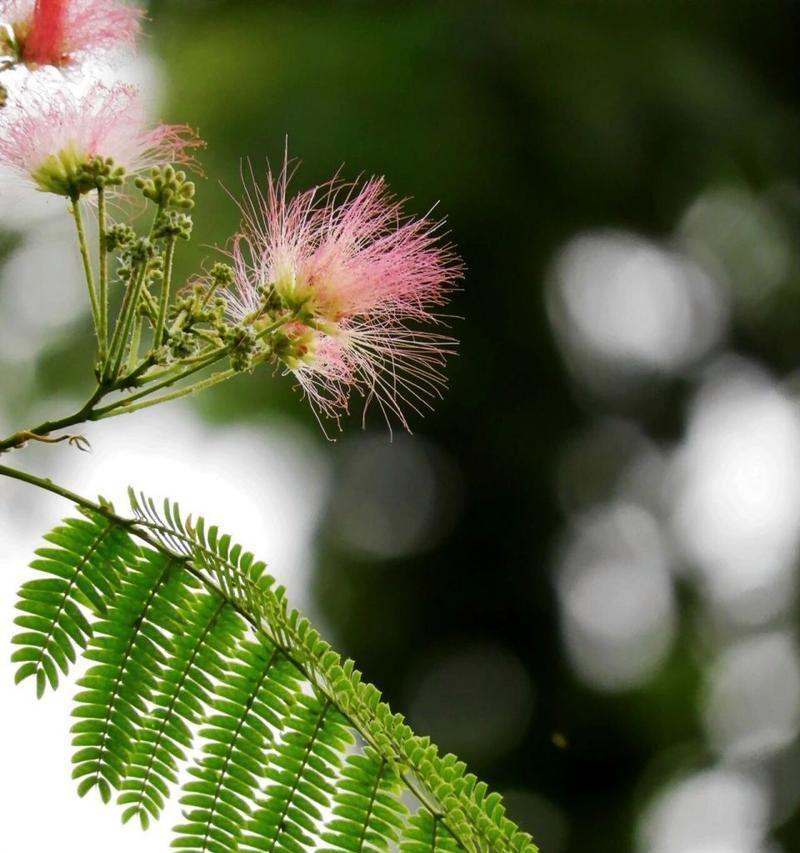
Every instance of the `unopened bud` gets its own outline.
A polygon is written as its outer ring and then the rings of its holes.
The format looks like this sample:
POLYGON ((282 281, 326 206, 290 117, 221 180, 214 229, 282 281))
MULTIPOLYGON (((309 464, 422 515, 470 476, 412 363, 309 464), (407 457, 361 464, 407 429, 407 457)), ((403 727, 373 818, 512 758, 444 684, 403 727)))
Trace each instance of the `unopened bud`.
POLYGON ((219 262, 214 264, 210 271, 210 276, 214 284, 220 287, 225 288, 231 285, 234 280, 234 272, 231 266, 224 263, 219 262))
POLYGON ((191 236, 193 225, 191 217, 185 213, 179 213, 173 210, 168 210, 161 215, 156 223, 154 230, 154 237, 158 239, 175 238, 179 238, 185 240, 189 240, 191 236))
POLYGON ((176 171, 172 165, 152 167, 148 177, 140 177, 136 179, 135 186, 142 192, 145 197, 157 204, 163 209, 172 208, 184 210, 190 210, 194 205, 195 184, 187 179, 186 173, 182 171, 176 171))
POLYGON ((105 231, 105 247, 107 252, 112 253, 117 251, 126 249, 136 238, 136 233, 129 225, 120 223, 113 225, 105 231))

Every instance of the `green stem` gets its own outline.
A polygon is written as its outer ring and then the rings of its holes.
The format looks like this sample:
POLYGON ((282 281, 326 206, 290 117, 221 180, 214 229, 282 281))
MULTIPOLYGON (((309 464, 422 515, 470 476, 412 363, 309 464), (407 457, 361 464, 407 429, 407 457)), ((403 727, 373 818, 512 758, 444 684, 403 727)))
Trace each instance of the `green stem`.
POLYGON ((104 373, 104 378, 113 380, 118 376, 125 353, 126 344, 131 332, 131 327, 137 312, 139 300, 148 268, 148 260, 143 259, 140 267, 132 277, 128 284, 122 306, 115 328, 104 373))
MULTIPOLYGON (((194 393, 202 387, 209 387, 222 379, 218 378, 208 386, 202 382, 157 398, 144 405, 131 406, 131 404, 196 373, 220 360, 232 351, 228 345, 218 347, 186 361, 183 365, 191 365, 177 374, 168 375, 157 384, 147 387, 121 400, 116 401, 101 409, 96 410, 97 419, 107 417, 118 409, 123 409, 128 413, 150 405, 194 393)), ((277 330, 292 319, 285 317, 275 321, 259 333, 258 338, 263 338, 277 330)), ((147 381, 170 372, 170 369, 146 376, 147 381)), ((214 374, 215 377, 229 377, 237 371, 228 370, 223 373, 214 374)))
MULTIPOLYGON (((47 437, 53 432, 83 423, 107 418, 114 415, 132 412, 165 402, 200 392, 236 375, 237 371, 233 369, 217 372, 203 380, 157 397, 152 395, 212 365, 231 352, 230 346, 214 348, 182 364, 156 372, 148 376, 146 372, 152 364, 152 354, 136 366, 134 362, 129 366, 127 375, 113 379, 104 374, 94 393, 84 405, 74 413, 59 419, 46 421, 28 430, 21 430, 0 441, 0 454, 22 446, 36 436, 47 437), (137 386, 142 382, 149 382, 160 376, 165 376, 162 380, 98 409, 97 404, 110 393, 137 386)), ((124 343, 128 335, 122 333, 122 311, 108 355, 109 360, 118 352, 117 365, 112 376, 117 376, 124 353, 124 343)), ((275 321, 259 333, 259 338, 264 338, 292 319, 284 317, 275 321)), ((141 272, 137 277, 138 284, 129 284, 126 300, 133 303, 132 290, 140 286, 145 272, 141 272)), ((267 351, 255 360, 262 361, 269 356, 267 351)), ((128 327, 132 315, 128 311, 128 327)))
POLYGON ((17 448, 29 441, 32 436, 46 436, 57 430, 68 428, 94 419, 94 406, 104 396, 108 389, 98 386, 94 393, 81 408, 72 414, 59 419, 44 422, 33 428, 14 433, 4 440, 0 441, 0 453, 17 448))
POLYGON ((181 364, 185 366, 195 365, 201 362, 208 364, 228 353, 229 349, 228 345, 224 345, 214 344, 211 348, 207 348, 196 355, 182 360, 181 364))
MULTIPOLYGON (((238 371, 230 367, 229 369, 215 373, 205 379, 190 385, 179 388, 169 393, 154 398, 142 399, 138 402, 134 402, 132 397, 124 398, 107 407, 96 410, 93 419, 97 420, 112 417, 118 414, 130 413, 159 404, 194 394, 207 389, 236 375, 238 371)), ((147 394, 152 394, 154 389, 148 389, 147 394)))
POLYGON ((99 255, 99 326, 98 330, 100 363, 104 365, 108 349, 108 258, 106 244, 106 202, 104 190, 101 186, 97 188, 98 199, 98 233, 99 255))
MULTIPOLYGON (((157 380, 170 376, 177 376, 176 371, 188 365, 193 364, 200 360, 199 358, 195 358, 184 360, 170 364, 165 367, 160 367, 149 372, 143 382, 149 382, 157 380)), ((209 354, 211 350, 206 350, 203 355, 205 356, 209 354)))
MULTIPOLYGON (((201 366, 208 366, 218 360, 228 352, 227 348, 215 346, 205 350, 200 354, 149 372, 145 378, 146 383, 170 377, 166 382, 158 387, 164 387, 182 377, 190 374, 182 372, 188 367, 192 367, 203 362, 201 366)), ((151 390, 158 390, 156 387, 151 390)))
POLYGON ((277 319, 272 323, 261 330, 256 337, 258 339, 262 339, 272 334, 277 331, 285 325, 295 320, 294 315, 289 315, 277 319))
POLYGON ((71 200, 70 210, 75 223, 85 279, 87 286, 94 325, 99 344, 101 347, 101 327, 100 312, 94 280, 94 276, 80 208, 80 202, 78 198, 71 200))
POLYGON ((194 328, 194 334, 199 338, 215 348, 220 346, 220 341, 219 332, 207 330, 206 329, 194 328))
POLYGON ((213 356, 189 369, 170 376, 154 385, 145 388, 123 399, 114 402, 103 408, 96 410, 96 414, 101 418, 106 417, 114 410, 122 407, 148 396, 185 378, 205 368, 210 366, 221 358, 227 353, 227 348, 222 351, 214 351, 213 356))
POLYGON ((175 245, 176 241, 175 237, 170 237, 167 241, 166 245, 164 263, 164 275, 158 310, 156 325, 154 331, 153 346, 157 348, 161 346, 164 342, 164 335, 168 305, 169 303, 173 270, 173 264, 175 245))
POLYGON ((146 288, 142 290, 142 304, 152 325, 155 326, 158 310, 157 302, 150 292, 146 288))
POLYGON ((139 360, 138 355, 141 341, 142 323, 142 319, 141 315, 137 310, 133 326, 128 355, 128 361, 126 371, 126 375, 134 371, 139 360))
POLYGON ((170 328, 170 332, 172 333, 176 332, 181 329, 188 316, 187 311, 183 308, 178 314, 170 328))
MULTIPOLYGON (((0 441, 0 454, 23 446, 34 436, 47 436, 56 431, 87 422, 110 417, 116 410, 120 413, 136 410, 130 407, 130 403, 149 395, 197 372, 205 367, 209 366, 221 357, 220 351, 214 351, 213 358, 175 375, 153 386, 101 408, 96 408, 97 403, 111 392, 123 390, 134 385, 152 363, 151 359, 146 359, 128 375, 114 382, 99 384, 94 393, 78 411, 59 419, 49 420, 27 430, 21 430, 0 441)), ((200 390, 193 385, 178 394, 166 395, 156 401, 160 402, 200 390)), ((147 404, 154 405, 155 400, 147 404)))
MULTIPOLYGON (((0 465, 0 475, 30 484, 60 496, 79 506, 108 515, 111 513, 99 505, 65 488, 54 483, 48 478, 44 478, 16 469, 0 465)), ((114 515, 113 520, 118 521, 126 525, 131 525, 130 521, 114 515)))
MULTIPOLYGON (((126 347, 134 320, 139 323, 139 302, 143 299, 149 309, 154 309, 152 296, 143 285, 146 278, 149 262, 145 258, 140 269, 131 277, 115 327, 113 336, 107 359, 103 368, 103 377, 106 381, 116 379, 118 375, 125 357, 126 347)), ((158 220, 163 210, 163 206, 159 203, 154 216, 149 235, 152 240, 158 220)), ((138 352, 138 341, 131 341, 135 348, 138 352)), ((134 359, 130 368, 136 363, 134 359)))
POLYGON ((141 385, 144 382, 151 380, 149 376, 142 382, 139 381, 140 377, 155 363, 155 356, 151 353, 137 365, 116 383, 115 387, 120 390, 141 385))

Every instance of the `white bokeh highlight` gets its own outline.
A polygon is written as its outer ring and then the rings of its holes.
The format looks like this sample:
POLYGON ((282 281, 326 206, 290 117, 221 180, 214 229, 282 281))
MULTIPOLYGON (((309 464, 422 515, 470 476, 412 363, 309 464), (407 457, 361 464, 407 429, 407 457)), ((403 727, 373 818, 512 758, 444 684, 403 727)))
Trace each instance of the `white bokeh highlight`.
POLYGON ((558 254, 549 275, 548 310, 565 357, 580 379, 602 391, 615 394, 639 377, 678 371, 698 361, 718 342, 726 328, 727 306, 720 288, 704 269, 683 254, 630 233, 609 231, 585 234, 572 239, 558 254))
POLYGON ((763 786, 753 778, 735 771, 721 768, 702 771, 678 780, 660 793, 645 811, 640 823, 638 850, 642 853, 767 853, 764 845, 769 823, 769 797, 763 786))
POLYGON ((800 412, 797 406, 765 372, 741 359, 725 359, 710 370, 691 407, 686 437, 674 458, 672 497, 672 527, 688 562, 693 567, 709 602, 733 619, 748 624, 762 624, 791 606, 795 580, 794 566, 800 542, 800 412))
POLYGON ((668 545, 654 516, 634 503, 618 502, 592 510, 574 521, 556 567, 556 582, 561 612, 562 632, 572 666, 584 681, 600 690, 624 690, 640 685, 655 673, 669 652, 675 628, 675 604, 669 568, 670 560, 668 545))
POLYGON ((10 363, 32 363, 40 349, 43 340, 57 340, 59 336, 69 335, 71 324, 83 316, 86 310, 85 285, 73 228, 69 220, 64 218, 42 220, 28 230, 24 239, 10 254, 0 269, 0 360, 10 363))
POLYGON ((795 739, 800 728, 800 663, 795 639, 787 632, 773 632, 746 637, 735 642, 721 653, 709 672, 704 711, 704 718, 710 742, 721 756, 730 761, 763 760, 789 746, 795 739))

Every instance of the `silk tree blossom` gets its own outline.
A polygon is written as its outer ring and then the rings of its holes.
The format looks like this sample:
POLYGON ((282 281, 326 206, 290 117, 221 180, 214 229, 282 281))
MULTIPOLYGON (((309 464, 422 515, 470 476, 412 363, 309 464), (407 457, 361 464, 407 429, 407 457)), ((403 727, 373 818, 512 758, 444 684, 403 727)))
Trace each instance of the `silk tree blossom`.
POLYGON ((94 187, 93 164, 101 162, 117 176, 123 173, 135 174, 164 163, 194 163, 192 151, 203 144, 194 132, 182 125, 159 125, 154 128, 148 127, 139 91, 130 85, 118 84, 109 87, 97 82, 82 94, 67 87, 54 91, 29 86, 21 95, 12 112, 0 124, 0 163, 40 190, 74 198, 94 187))
POLYGON ((38 65, 68 66, 89 57, 101 55, 119 48, 130 48, 134 44, 143 14, 141 9, 113 0, 0 0, 0 23, 5 29, 0 35, 0 54, 31 66, 38 65))
POLYGON ((392 196, 382 178, 372 178, 361 184, 346 184, 335 180, 288 198, 286 166, 277 178, 268 173, 264 191, 254 183, 242 204, 243 222, 231 248, 235 285, 224 294, 228 315, 235 323, 270 331, 283 317, 287 322, 271 337, 272 355, 295 376, 316 413, 336 419, 346 410, 353 391, 365 398, 365 409, 374 400, 388 421, 392 415, 407 429, 405 409, 426 409, 446 384, 443 367, 456 342, 449 336, 419 326, 443 324, 437 311, 448 302, 453 287, 462 274, 462 264, 450 247, 440 243, 440 223, 427 218, 413 219, 403 214, 403 203, 392 196))

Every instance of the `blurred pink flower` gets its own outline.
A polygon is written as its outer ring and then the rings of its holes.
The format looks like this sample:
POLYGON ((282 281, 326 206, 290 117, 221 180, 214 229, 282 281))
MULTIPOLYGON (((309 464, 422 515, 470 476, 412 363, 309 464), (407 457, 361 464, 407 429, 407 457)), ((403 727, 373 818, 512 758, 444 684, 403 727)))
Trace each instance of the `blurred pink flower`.
POLYGON ((125 172, 136 174, 153 166, 166 163, 194 163, 191 151, 202 144, 197 135, 186 126, 166 125, 148 128, 138 90, 129 85, 117 84, 110 87, 97 83, 81 95, 66 87, 53 91, 28 87, 22 92, 12 113, 0 123, 0 165, 8 166, 23 179, 32 181, 38 189, 63 195, 74 194, 84 168, 96 157, 111 158, 115 166, 124 168, 125 172))
POLYGON ((10 46, 15 49, 18 60, 28 64, 63 66, 85 57, 100 54, 119 47, 131 47, 135 40, 143 13, 141 9, 113 0, 0 0, 0 21, 10 27, 14 39, 10 46))
POLYGON ((278 177, 268 172, 265 191, 254 184, 242 204, 243 224, 233 243, 234 290, 227 294, 229 314, 234 320, 267 324, 282 312, 297 319, 282 330, 286 341, 281 359, 298 380, 316 412, 335 418, 345 411, 353 391, 378 405, 388 421, 392 414, 407 429, 405 410, 426 408, 447 383, 442 368, 457 343, 447 335, 417 327, 443 324, 436 311, 446 304, 464 268, 450 246, 440 243, 441 222, 404 216, 403 203, 392 196, 382 178, 372 178, 361 184, 346 184, 336 180, 288 198, 286 166, 278 177))

